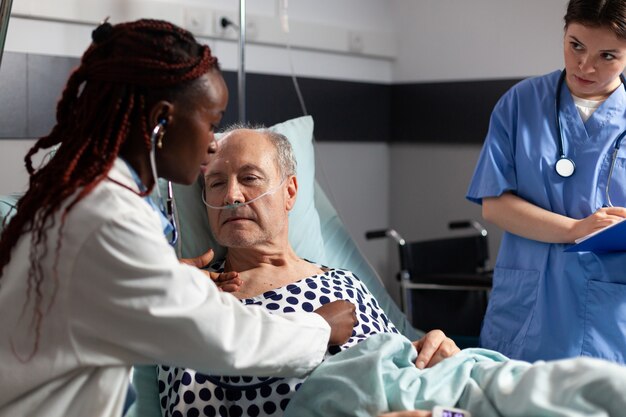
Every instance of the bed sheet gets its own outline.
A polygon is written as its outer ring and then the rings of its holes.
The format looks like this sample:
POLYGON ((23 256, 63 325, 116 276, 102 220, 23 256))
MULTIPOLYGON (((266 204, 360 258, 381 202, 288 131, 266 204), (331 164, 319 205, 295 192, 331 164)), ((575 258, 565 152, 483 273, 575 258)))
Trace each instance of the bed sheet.
POLYGON ((327 360, 314 371, 293 398, 286 410, 285 417, 374 416, 386 411, 421 409, 430 410, 435 405, 453 406, 469 410, 476 417, 507 416, 515 417, 546 416, 580 417, 626 416, 626 367, 598 359, 581 358, 531 363, 509 359, 496 352, 483 349, 466 349, 431 368, 420 370, 413 365, 416 353, 409 340, 398 334, 378 334, 327 360))

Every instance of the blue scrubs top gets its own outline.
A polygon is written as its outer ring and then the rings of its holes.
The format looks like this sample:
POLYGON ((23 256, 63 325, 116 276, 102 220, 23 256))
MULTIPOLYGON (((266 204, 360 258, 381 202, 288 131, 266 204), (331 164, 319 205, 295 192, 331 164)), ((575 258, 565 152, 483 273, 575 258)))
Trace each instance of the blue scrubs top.
MULTIPOLYGON (((481 346, 501 352, 509 357, 528 361, 555 359, 584 355, 603 358, 622 363, 626 363, 626 254, 618 253, 597 255, 589 252, 565 253, 566 244, 553 244, 530 240, 505 231, 495 266, 493 288, 481 333, 481 346)), ((607 203, 604 193, 614 144, 617 137, 626 127, 626 94, 623 87, 616 89, 585 123, 581 119, 566 83, 562 85, 560 116, 565 154, 576 163, 576 171, 570 178, 561 178, 554 169, 558 156, 558 137, 555 119, 555 97, 560 70, 547 75, 522 81, 506 93, 498 102, 492 114, 488 133, 466 198, 481 205, 483 197, 496 197, 508 191, 539 207, 576 219, 587 217, 607 203)), ((611 200, 615 206, 626 206, 626 146, 621 146, 611 181, 611 200)))

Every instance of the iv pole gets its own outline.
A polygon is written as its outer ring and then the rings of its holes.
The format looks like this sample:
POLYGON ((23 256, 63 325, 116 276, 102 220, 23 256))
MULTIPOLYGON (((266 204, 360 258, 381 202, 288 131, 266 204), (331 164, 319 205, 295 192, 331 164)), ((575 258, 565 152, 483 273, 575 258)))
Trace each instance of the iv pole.
POLYGON ((239 123, 246 123, 247 120, 246 115, 246 91, 245 68, 245 50, 246 28, 246 0, 240 0, 239 17, 239 57, 238 80, 238 96, 239 118, 239 123))
POLYGON ((1 64, 4 51, 5 43, 12 4, 12 0, 1 0, 0 9, 0 66, 1 64))

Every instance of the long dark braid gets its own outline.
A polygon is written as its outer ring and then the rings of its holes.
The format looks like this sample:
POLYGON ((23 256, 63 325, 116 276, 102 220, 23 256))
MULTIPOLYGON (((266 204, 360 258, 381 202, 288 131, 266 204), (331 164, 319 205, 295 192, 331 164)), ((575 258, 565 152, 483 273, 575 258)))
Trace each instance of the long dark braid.
POLYGON ((168 91, 174 94, 218 65, 208 47, 198 44, 190 33, 165 21, 139 20, 139 21, 114 25, 104 23, 92 32, 93 42, 83 55, 79 66, 71 74, 57 106, 56 123, 49 135, 39 139, 26 155, 25 164, 30 176, 29 188, 17 205, 17 212, 4 229, 0 241, 0 281, 4 269, 11 259, 11 252, 22 234, 31 231, 30 267, 28 273, 27 299, 24 308, 29 304, 34 290, 33 325, 36 335, 36 342, 31 357, 37 352, 41 324, 44 316, 42 284, 45 276, 39 261, 47 254, 47 233, 54 225, 53 215, 70 199, 62 213, 53 274, 55 292, 58 279, 56 271, 66 217, 73 207, 104 179, 128 138, 132 128, 141 131, 146 150, 151 148, 146 116, 147 95, 151 90, 168 91), (51 160, 40 169, 33 168, 32 158, 39 150, 59 146, 51 160))

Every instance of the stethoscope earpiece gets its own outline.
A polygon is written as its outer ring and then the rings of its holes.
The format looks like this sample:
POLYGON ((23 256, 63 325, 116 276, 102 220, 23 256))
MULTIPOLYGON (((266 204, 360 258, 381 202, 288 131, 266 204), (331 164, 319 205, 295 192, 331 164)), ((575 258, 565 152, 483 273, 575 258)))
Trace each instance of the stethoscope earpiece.
POLYGON ((165 128, 167 124, 167 120, 162 117, 152 131, 150 141, 152 145, 152 149, 156 148, 161 149, 163 146, 163 137, 165 133, 165 128))

